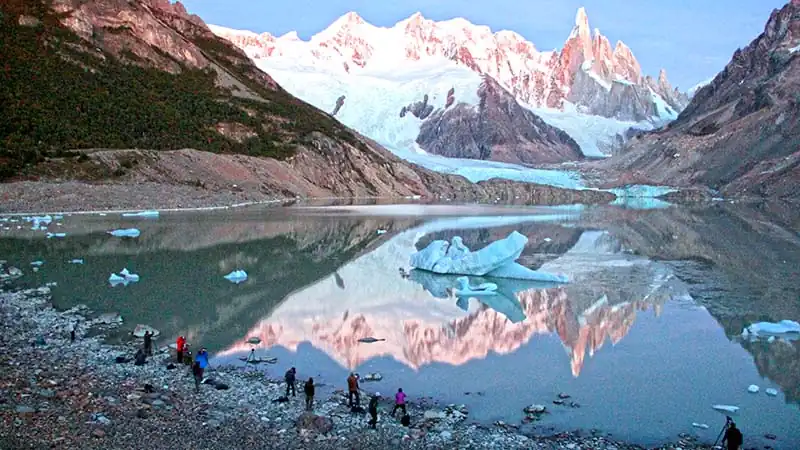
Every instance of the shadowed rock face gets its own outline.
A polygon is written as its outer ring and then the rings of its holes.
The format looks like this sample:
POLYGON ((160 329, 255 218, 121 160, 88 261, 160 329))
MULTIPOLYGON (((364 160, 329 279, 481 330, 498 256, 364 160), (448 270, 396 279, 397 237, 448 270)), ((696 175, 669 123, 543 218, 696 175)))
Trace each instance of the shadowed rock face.
POLYGON ((578 144, 562 131, 548 125, 531 111, 521 107, 515 99, 492 78, 485 76, 478 93, 481 102, 476 106, 460 103, 445 109, 436 110, 422 125, 417 143, 426 151, 444 156, 530 164, 556 162, 579 159, 583 157, 578 144))
MULTIPOLYGON (((411 113, 416 117, 423 120, 427 118, 433 111, 434 109, 433 105, 428 104, 429 97, 428 94, 425 94, 422 101, 415 102, 403 107, 400 112, 400 116, 401 118, 405 117, 407 113, 411 113)), ((449 94, 448 99, 453 95, 449 94)))
POLYGON ((666 130, 649 134, 633 141, 624 154, 605 163, 612 168, 629 174, 636 173, 654 183, 688 184, 703 184, 720 190, 727 195, 754 195, 800 200, 800 155, 798 148, 800 137, 800 50, 800 1, 794 0, 771 15, 763 33, 746 47, 735 52, 731 61, 715 79, 697 92, 688 106, 666 130))

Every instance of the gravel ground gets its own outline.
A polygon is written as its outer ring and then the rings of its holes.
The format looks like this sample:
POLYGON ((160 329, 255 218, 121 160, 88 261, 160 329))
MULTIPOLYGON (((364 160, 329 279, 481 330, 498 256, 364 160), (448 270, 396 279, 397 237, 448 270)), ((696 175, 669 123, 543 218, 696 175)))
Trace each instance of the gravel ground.
MULTIPOLYGON (((568 433, 545 437, 520 434, 518 427, 500 423, 488 427, 469 422, 469 412, 461 405, 441 405, 425 400, 410 404, 411 427, 404 427, 389 415, 391 404, 387 398, 381 403, 378 430, 368 429, 366 416, 350 413, 343 391, 325 395, 315 403, 314 414, 304 414, 301 396, 284 403, 273 402, 283 393, 283 384, 265 377, 262 372, 234 367, 214 367, 206 376, 228 384, 229 390, 219 390, 205 383, 197 394, 187 366, 168 367, 173 357, 167 347, 162 348, 142 366, 114 362, 117 356, 132 356, 140 343, 134 340, 116 346, 103 343, 104 334, 123 323, 117 314, 97 314, 80 306, 61 313, 52 308, 49 287, 22 290, 13 287, 0 262, 0 449, 57 449, 340 449, 415 448, 438 449, 609 449, 626 450, 642 448, 596 436, 580 436, 568 433), (72 342, 68 334, 76 325, 76 340, 72 342)), ((687 436, 662 449, 702 449, 687 436)))

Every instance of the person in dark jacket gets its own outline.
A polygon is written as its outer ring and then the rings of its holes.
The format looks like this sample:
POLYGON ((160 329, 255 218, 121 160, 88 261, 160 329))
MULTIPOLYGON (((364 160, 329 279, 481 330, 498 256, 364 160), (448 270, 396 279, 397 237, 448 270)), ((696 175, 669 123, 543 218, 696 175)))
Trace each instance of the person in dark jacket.
POLYGON ((305 383, 304 388, 304 392, 306 396, 306 410, 311 411, 313 407, 313 400, 315 392, 315 388, 313 378, 309 378, 309 380, 305 383))
POLYGON ((287 371, 285 375, 286 387, 286 392, 285 396, 288 397, 291 389, 292 396, 296 396, 296 390, 295 386, 296 378, 296 370, 294 366, 287 371))
POLYGON ((192 366, 192 372, 194 377, 195 385, 196 392, 199 392, 199 386, 203 378, 203 374, 204 370, 200 366, 199 362, 195 361, 192 366))
POLYGON ((146 362, 146 355, 144 351, 140 348, 139 348, 136 353, 134 357, 134 365, 139 366, 144 365, 146 362))
POLYGON ((727 443, 727 450, 738 450, 743 443, 743 436, 739 429, 738 429, 733 421, 731 420, 722 442, 723 445, 727 443))
POLYGON ((380 393, 376 392, 374 396, 371 399, 368 406, 368 411, 371 417, 370 421, 368 423, 371 428, 376 429, 377 419, 377 412, 378 402, 380 397, 380 393))
POLYGON ((147 356, 152 356, 153 353, 152 348, 152 339, 153 335, 150 331, 146 331, 144 335, 144 350, 147 356))
POLYGON ((348 388, 348 407, 360 406, 360 397, 358 381, 358 377, 353 373, 351 373, 347 380, 348 388))

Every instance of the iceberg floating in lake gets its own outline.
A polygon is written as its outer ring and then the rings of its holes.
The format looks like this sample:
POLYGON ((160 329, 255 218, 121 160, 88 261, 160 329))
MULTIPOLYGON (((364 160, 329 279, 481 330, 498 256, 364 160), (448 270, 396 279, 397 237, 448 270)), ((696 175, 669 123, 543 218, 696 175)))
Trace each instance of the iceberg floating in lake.
POLYGON ((726 405, 713 405, 712 408, 717 411, 730 414, 737 414, 740 408, 736 406, 726 405))
POLYGON ((520 256, 529 239, 515 230, 506 238, 493 242, 482 249, 474 252, 464 245, 461 236, 453 237, 451 243, 441 240, 431 242, 426 248, 411 255, 410 265, 415 268, 441 274, 485 276, 499 278, 522 279, 527 280, 564 283, 568 281, 566 276, 558 274, 551 274, 532 270, 520 265, 515 262, 520 256))
POLYGON ((84 264, 84 260, 82 259, 73 259, 68 262, 71 264, 84 264))
POLYGON ((759 386, 755 385, 750 385, 748 388, 748 392, 753 393, 758 393, 760 389, 759 386))
POLYGON ((772 388, 769 388, 765 390, 765 393, 769 396, 776 396, 778 395, 778 391, 776 389, 772 388))
POLYGON ((117 237, 126 237, 135 238, 140 235, 140 230, 133 228, 128 229, 119 229, 107 232, 111 235, 117 237))
POLYGON ((45 263, 42 261, 38 260, 30 263, 30 265, 37 267, 41 266, 45 263))
POLYGON ((760 322, 752 324, 745 328, 742 333, 742 336, 755 338, 762 337, 772 337, 776 336, 783 337, 790 340, 800 339, 800 323, 789 320, 783 320, 777 323, 767 322, 760 322))
POLYGON ((45 234, 48 239, 53 238, 62 238, 66 237, 66 233, 51 233, 49 232, 45 234))
POLYGON ((51 223, 53 219, 49 214, 45 216, 40 216, 24 217, 23 219, 28 222, 32 223, 32 230, 44 229, 51 223))
POLYGON ((159 211, 153 210, 146 210, 148 211, 144 211, 133 213, 124 213, 123 212, 122 217, 131 217, 152 218, 158 218, 160 214, 159 211))
POLYGON ((132 282, 138 282, 140 278, 138 274, 134 274, 130 272, 126 267, 118 274, 112 273, 109 278, 109 283, 113 286, 111 287, 121 284, 125 286, 132 282))
POLYGON ((236 284, 246 281, 248 277, 247 273, 243 270, 236 270, 223 277, 236 284))
POLYGON ((709 429, 709 425, 702 423, 693 422, 692 425, 693 427, 703 429, 709 429))

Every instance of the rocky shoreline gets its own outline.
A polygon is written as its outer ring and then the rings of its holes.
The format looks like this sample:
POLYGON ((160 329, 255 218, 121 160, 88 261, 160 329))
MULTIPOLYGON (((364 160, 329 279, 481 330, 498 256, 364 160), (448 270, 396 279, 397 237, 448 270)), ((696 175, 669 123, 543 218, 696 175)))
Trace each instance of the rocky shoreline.
MULTIPOLYGON (((133 340, 116 346, 104 343, 104 334, 123 324, 116 314, 98 314, 80 306, 59 313, 52 306, 50 288, 18 289, 6 282, 0 300, 0 448, 25 449, 53 448, 72 449, 157 449, 304 448, 325 449, 397 448, 608 449, 627 450, 643 448, 592 434, 563 433, 546 437, 521 434, 516 426, 499 423, 489 427, 468 421, 469 413, 462 407, 423 401, 409 404, 411 427, 404 427, 390 415, 391 399, 382 400, 377 430, 367 429, 367 416, 350 413, 343 391, 318 396, 313 416, 304 414, 300 396, 286 403, 273 402, 284 393, 282 382, 269 379, 260 371, 231 367, 215 367, 206 374, 230 387, 221 391, 206 383, 197 394, 186 366, 168 367, 173 358, 168 348, 159 349, 144 366, 115 362, 117 356, 131 357, 140 343, 133 340), (77 333, 74 343, 69 338, 74 325, 77 333)), ((661 449, 706 449, 687 436, 661 449)))

